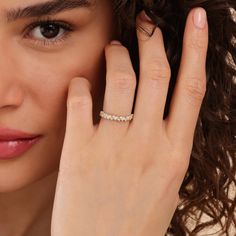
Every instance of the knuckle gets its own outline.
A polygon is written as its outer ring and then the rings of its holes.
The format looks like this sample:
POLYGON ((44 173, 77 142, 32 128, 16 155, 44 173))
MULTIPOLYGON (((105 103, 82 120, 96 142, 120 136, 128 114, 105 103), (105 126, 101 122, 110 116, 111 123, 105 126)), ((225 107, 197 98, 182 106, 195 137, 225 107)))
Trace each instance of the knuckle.
POLYGON ((79 106, 79 109, 83 109, 84 108, 92 105, 92 102, 90 97, 86 96, 76 96, 74 97, 73 97, 69 99, 68 98, 67 106, 68 108, 73 109, 75 108, 76 110, 79 106))
POLYGON ((191 38, 185 41, 185 43, 184 43, 187 48, 189 48, 199 50, 205 49, 206 45, 205 47, 205 40, 199 37, 197 38, 191 38))
POLYGON ((148 68, 148 72, 147 73, 148 79, 155 83, 169 83, 169 81, 171 77, 171 70, 169 64, 165 63, 157 62, 155 64, 155 62, 151 64, 150 64, 148 68))
POLYGON ((165 79, 165 80, 170 78, 171 76, 171 71, 169 63, 165 62, 165 59, 155 59, 157 60, 152 60, 152 64, 151 62, 149 66, 150 73, 152 74, 151 78, 155 80, 162 79, 162 78, 165 79))
POLYGON ((201 78, 197 77, 193 77, 186 79, 186 83, 185 88, 189 96, 193 98, 198 101, 202 101, 202 100, 204 97, 206 90, 206 81, 201 78))
POLYGON ((113 87, 120 90, 133 90, 135 88, 137 81, 136 83, 136 79, 135 74, 127 72, 123 72, 119 71, 114 74, 113 75, 114 78, 110 81, 113 87))

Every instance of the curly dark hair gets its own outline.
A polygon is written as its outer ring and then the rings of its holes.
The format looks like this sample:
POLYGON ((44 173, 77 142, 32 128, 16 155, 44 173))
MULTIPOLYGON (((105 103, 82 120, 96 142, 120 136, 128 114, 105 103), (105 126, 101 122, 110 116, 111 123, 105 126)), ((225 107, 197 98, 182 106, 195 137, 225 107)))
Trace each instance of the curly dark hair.
POLYGON ((136 31, 135 19, 138 13, 144 9, 146 13, 162 31, 164 39, 164 43, 169 63, 171 67, 171 77, 164 117, 164 120, 168 114, 170 103, 179 68, 182 51, 183 36, 185 27, 186 18, 190 10, 195 7, 203 7, 207 12, 209 31, 209 41, 206 66, 207 80, 207 90, 201 108, 195 132, 193 145, 189 167, 186 174, 180 189, 179 194, 181 201, 176 210, 166 235, 182 236, 187 235, 193 236, 210 226, 218 224, 222 227, 219 235, 232 235, 229 230, 232 226, 236 230, 236 196, 235 191, 231 197, 229 191, 236 187, 236 88, 236 23, 232 15, 232 11, 236 10, 236 0, 230 0, 143 0, 112 0, 118 32, 118 38, 129 50, 135 71, 138 79, 139 71, 139 60, 136 31), (195 221, 195 225, 193 229, 187 228, 187 222, 190 218, 195 221), (204 222, 199 221, 203 213, 210 217, 210 221, 204 222))

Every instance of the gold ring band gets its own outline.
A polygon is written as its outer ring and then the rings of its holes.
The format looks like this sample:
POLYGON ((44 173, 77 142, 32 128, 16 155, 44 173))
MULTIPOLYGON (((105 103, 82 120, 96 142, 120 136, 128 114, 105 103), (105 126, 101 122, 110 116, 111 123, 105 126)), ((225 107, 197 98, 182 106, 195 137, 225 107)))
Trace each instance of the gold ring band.
POLYGON ((119 116, 111 114, 109 114, 103 111, 100 112, 100 117, 101 117, 108 120, 115 121, 124 122, 129 121, 133 119, 133 114, 131 114, 127 116, 119 116))

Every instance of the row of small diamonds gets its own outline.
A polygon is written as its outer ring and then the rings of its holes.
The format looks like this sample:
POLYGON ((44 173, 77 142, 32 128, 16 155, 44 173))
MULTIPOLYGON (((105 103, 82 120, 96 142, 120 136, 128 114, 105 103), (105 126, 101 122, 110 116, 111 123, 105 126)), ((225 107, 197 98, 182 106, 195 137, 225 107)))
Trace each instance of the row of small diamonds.
POLYGON ((109 114, 104 113, 106 112, 101 111, 100 114, 100 116, 104 118, 109 120, 124 121, 128 121, 132 120, 133 116, 133 114, 132 114, 128 116, 117 116, 109 114))

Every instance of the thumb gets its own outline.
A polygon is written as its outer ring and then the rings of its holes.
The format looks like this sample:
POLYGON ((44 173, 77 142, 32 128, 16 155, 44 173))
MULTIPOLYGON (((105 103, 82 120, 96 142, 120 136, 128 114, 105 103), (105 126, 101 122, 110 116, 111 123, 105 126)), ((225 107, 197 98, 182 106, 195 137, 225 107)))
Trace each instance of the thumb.
POLYGON ((67 117, 66 126, 65 141, 70 143, 74 142, 76 146, 81 145, 91 136, 94 129, 93 125, 92 106, 93 106, 91 92, 91 83, 86 79, 81 77, 79 78, 73 78, 70 82, 68 91, 67 106, 67 117))

